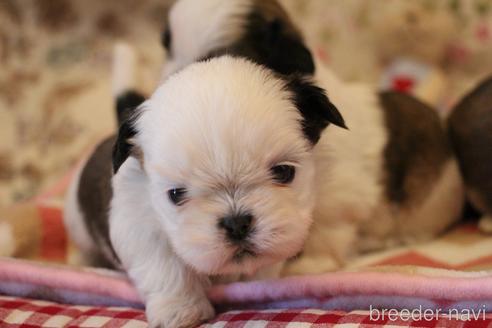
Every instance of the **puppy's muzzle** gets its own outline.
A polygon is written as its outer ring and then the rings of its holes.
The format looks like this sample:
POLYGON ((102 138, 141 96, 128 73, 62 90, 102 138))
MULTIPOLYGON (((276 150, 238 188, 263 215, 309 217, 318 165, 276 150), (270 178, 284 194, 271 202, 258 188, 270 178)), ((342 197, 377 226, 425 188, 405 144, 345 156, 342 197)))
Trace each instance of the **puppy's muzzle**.
POLYGON ((219 227, 225 230, 227 238, 232 242, 237 243, 242 241, 246 239, 250 234, 253 220, 253 216, 248 213, 240 213, 242 214, 228 216, 220 219, 219 223, 219 227))

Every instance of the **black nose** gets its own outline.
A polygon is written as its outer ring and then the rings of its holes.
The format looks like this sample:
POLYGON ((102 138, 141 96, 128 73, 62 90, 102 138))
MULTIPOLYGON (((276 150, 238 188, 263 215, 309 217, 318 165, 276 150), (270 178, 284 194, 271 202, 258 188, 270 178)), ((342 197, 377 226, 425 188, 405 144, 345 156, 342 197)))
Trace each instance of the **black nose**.
POLYGON ((247 214, 242 214, 230 216, 220 219, 219 223, 219 227, 225 229, 227 236, 230 240, 235 242, 244 240, 247 237, 251 230, 251 225, 253 218, 252 214, 246 213, 247 214))

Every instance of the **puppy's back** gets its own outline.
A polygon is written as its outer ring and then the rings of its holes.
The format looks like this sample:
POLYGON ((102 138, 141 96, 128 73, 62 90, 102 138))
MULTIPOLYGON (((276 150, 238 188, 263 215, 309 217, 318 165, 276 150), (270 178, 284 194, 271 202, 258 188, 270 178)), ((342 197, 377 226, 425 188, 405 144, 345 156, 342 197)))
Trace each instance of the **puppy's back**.
POLYGON ((111 136, 99 143, 84 164, 80 167, 75 175, 67 193, 64 210, 64 221, 68 234, 80 253, 74 253, 69 260, 72 264, 81 265, 90 265, 108 267, 114 267, 117 262, 110 242, 109 237, 108 214, 110 200, 112 196, 111 180, 112 176, 112 153, 115 137, 111 136))
POLYGON ((469 192, 470 199, 477 208, 489 214, 492 214, 492 76, 480 84, 461 101, 454 109, 448 120, 449 126, 449 134, 457 155, 462 173, 469 192))
POLYGON ((404 93, 394 92, 382 92, 380 96, 380 101, 388 136, 388 141, 384 150, 385 192, 389 201, 403 206, 408 205, 427 195, 429 191, 433 186, 433 181, 438 179, 444 165, 451 157, 451 149, 440 118, 432 108, 413 97, 404 93))
POLYGON ((112 257, 116 257, 110 242, 109 235, 108 215, 110 202, 112 195, 111 181, 112 175, 112 151, 115 140, 114 135, 106 139, 99 144, 87 162, 81 173, 77 195, 80 210, 88 232, 92 238, 98 245, 97 249, 103 253, 98 255, 105 255, 104 258, 112 257), (109 252, 111 254, 103 254, 109 252))
POLYGON ((429 240, 445 230, 459 218, 463 204, 463 193, 462 182, 456 161, 442 121, 435 110, 412 96, 396 92, 384 92, 379 95, 380 107, 383 113, 383 127, 386 131, 387 141, 382 153, 382 171, 381 182, 384 201, 379 205, 372 220, 363 225, 361 232, 361 250, 369 250, 380 247, 383 236, 389 232, 383 245, 392 245, 405 244, 429 240))

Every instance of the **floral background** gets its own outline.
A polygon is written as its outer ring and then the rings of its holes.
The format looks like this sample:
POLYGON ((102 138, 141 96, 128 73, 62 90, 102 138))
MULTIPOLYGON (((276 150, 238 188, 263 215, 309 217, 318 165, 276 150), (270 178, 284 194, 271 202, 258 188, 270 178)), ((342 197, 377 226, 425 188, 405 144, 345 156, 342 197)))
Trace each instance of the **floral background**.
MULTIPOLYGON (((119 40, 126 40, 136 47, 138 59, 138 85, 143 91, 150 92, 157 81, 166 56, 160 46, 160 31, 165 23, 166 13, 170 0, 84 0, 0 0, 0 206, 29 199, 64 175, 97 140, 113 131, 115 127, 111 88, 111 69, 113 44, 119 40)), ((367 82, 381 87, 385 75, 395 62, 407 60, 438 78, 431 83, 438 86, 432 97, 421 96, 438 107, 449 108, 451 104, 483 77, 492 74, 492 0, 304 0, 282 0, 283 3, 304 32, 307 41, 324 61, 346 80, 367 82)))

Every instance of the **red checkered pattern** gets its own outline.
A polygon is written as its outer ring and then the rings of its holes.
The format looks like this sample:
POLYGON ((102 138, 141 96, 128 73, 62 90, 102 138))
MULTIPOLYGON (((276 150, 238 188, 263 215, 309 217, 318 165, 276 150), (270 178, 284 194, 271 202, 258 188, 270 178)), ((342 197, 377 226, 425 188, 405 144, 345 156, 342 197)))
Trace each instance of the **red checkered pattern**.
POLYGON ((0 296, 0 327, 5 328, 27 328, 50 327, 95 327, 118 328, 130 328, 147 327, 144 311, 135 309, 111 307, 111 308, 100 307, 78 306, 63 305, 50 302, 10 297, 0 296))
POLYGON ((311 309, 304 310, 276 310, 254 311, 234 311, 225 313, 220 315, 212 321, 201 326, 201 328, 247 328, 251 327, 260 328, 315 328, 339 326, 344 327, 419 327, 423 328, 434 327, 448 327, 465 328, 492 327, 492 315, 488 315, 484 318, 467 321, 447 318, 443 316, 429 320, 413 320, 400 317, 398 320, 389 320, 388 316, 387 318, 377 320, 371 317, 369 311, 354 311, 350 312, 332 311, 327 311, 311 309))
MULTIPOLYGON (((442 317, 429 320, 412 320, 401 318, 397 320, 389 320, 389 318, 374 320, 368 311, 354 311, 350 312, 334 311, 327 311, 311 309, 303 310, 274 310, 252 311, 232 311, 221 314, 208 323, 202 325, 201 328, 246 328, 250 327, 265 328, 304 328, 331 327, 337 325, 348 327, 440 327, 470 328, 475 327, 492 327, 492 314, 477 320, 463 321, 442 317)), ((0 327, 7 328, 69 327, 67 328, 83 327, 130 328, 147 327, 144 311, 127 308, 114 308, 63 305, 51 302, 0 296, 0 327)))

